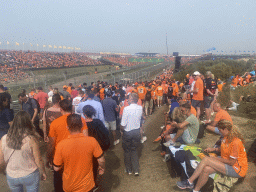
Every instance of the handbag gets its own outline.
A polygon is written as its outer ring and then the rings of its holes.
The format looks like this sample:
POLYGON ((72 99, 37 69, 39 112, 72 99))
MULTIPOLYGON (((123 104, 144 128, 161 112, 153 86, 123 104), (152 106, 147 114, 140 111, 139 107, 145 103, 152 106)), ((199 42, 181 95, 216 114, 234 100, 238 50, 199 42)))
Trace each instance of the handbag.
POLYGON ((6 168, 11 157, 15 151, 14 149, 13 151, 6 162, 5 163, 2 167, 1 171, 0 172, 3 172, 4 175, 6 175, 6 168))

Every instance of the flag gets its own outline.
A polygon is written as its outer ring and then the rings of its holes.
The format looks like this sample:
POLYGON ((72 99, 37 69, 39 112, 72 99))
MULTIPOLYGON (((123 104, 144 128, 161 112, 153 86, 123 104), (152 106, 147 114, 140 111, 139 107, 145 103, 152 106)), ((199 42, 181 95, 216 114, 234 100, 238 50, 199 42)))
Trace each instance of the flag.
POLYGON ((9 44, 8 40, 7 42, 7 46, 9 44))
POLYGON ((52 48, 51 44, 50 46, 49 44, 49 48, 52 48))
POLYGON ((17 43, 15 44, 19 46, 19 43, 15 42, 17 43))
POLYGON ((54 44, 54 48, 57 48, 56 44, 55 46, 54 44))
POLYGON ((66 48, 69 49, 70 49, 70 47, 66 48))
POLYGON ((40 44, 37 44, 37 48, 39 45, 40 44))
POLYGON ((71 47, 72 50, 75 48, 71 47))
POLYGON ((32 46, 33 46, 31 42, 30 44, 32 46))
POLYGON ((46 45, 43 45, 43 47, 46 47, 46 45))
POLYGON ((0 43, 1 45, 1 41, 0 43))
POLYGON ((66 46, 63 46, 63 49, 66 49, 66 46))

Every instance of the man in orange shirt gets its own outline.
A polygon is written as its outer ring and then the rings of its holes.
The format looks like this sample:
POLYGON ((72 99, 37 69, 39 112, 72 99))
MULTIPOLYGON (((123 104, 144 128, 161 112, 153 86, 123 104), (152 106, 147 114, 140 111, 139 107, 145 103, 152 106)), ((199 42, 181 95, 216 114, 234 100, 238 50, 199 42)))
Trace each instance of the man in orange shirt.
POLYGON ((73 191, 71 192, 80 191, 91 191, 95 190, 95 184, 93 174, 93 156, 97 159, 99 166, 99 175, 103 175, 105 168, 105 161, 103 152, 99 144, 95 138, 85 136, 81 131, 83 124, 80 115, 75 114, 71 114, 67 116, 67 128, 70 133, 67 139, 62 140, 57 146, 54 158, 54 170, 59 171, 63 169, 63 187, 64 191, 73 191))
MULTIPOLYGON (((52 164, 54 155, 56 148, 57 144, 61 141, 65 139, 67 139, 70 134, 70 133, 67 128, 67 118, 72 112, 72 103, 70 100, 64 99, 65 100, 61 100, 59 104, 62 116, 56 119, 51 123, 49 133, 49 140, 47 148, 47 165, 48 165, 52 164)), ((62 173, 55 171, 54 172, 54 185, 55 191, 61 192, 63 191, 62 186, 62 173)), ((88 134, 88 130, 87 125, 84 119, 81 117, 83 125, 82 130, 83 134, 87 136, 88 134)))
POLYGON ((137 88, 139 99, 141 99, 141 100, 144 106, 145 96, 147 91, 145 87, 141 85, 143 84, 141 83, 139 83, 139 86, 137 88))
POLYGON ((156 89, 157 103, 158 107, 160 107, 162 103, 163 95, 163 86, 162 88, 161 83, 159 83, 158 87, 156 89))
POLYGON ((233 77, 232 80, 231 86, 234 88, 236 88, 238 83, 238 79, 235 77, 233 77))
POLYGON ((233 124, 232 118, 231 117, 228 112, 222 109, 220 104, 219 103, 215 103, 213 106, 214 113, 215 112, 217 112, 215 116, 214 121, 210 124, 206 126, 206 129, 217 134, 220 134, 218 127, 216 127, 219 121, 222 120, 227 120, 231 122, 233 124))
POLYGON ((163 102, 164 104, 168 104, 167 96, 169 85, 165 82, 167 81, 163 81, 162 83, 163 91, 163 102))
POLYGON ((69 92, 70 96, 71 95, 72 89, 71 90, 72 86, 72 83, 69 83, 69 86, 68 86, 66 91, 69 92))
POLYGON ((175 81, 172 82, 173 94, 174 98, 177 98, 177 95, 179 90, 178 86, 175 82, 175 81))
POLYGON ((202 79, 200 77, 200 73, 197 71, 196 70, 193 74, 194 77, 195 75, 195 82, 196 80, 194 87, 193 92, 192 90, 193 94, 192 105, 195 109, 196 107, 197 113, 197 119, 199 119, 200 113, 200 109, 201 103, 203 100, 203 95, 204 85, 202 79))
POLYGON ((99 89, 100 100, 103 100, 105 97, 105 89, 104 89, 102 84, 99 84, 99 87, 100 91, 99 89))

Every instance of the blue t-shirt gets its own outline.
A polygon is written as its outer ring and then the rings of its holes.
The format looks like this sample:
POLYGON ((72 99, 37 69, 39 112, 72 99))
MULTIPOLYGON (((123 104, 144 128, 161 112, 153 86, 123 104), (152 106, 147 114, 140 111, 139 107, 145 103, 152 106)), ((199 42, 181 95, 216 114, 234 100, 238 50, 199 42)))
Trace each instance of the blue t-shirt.
POLYGON ((252 74, 252 76, 255 76, 255 71, 251 71, 250 74, 252 74))
POLYGON ((6 108, 5 108, 1 111, 0 112, 0 129, 9 129, 10 127, 9 122, 11 122, 13 120, 14 116, 10 109, 6 108))
POLYGON ((175 101, 171 103, 171 107, 170 110, 169 115, 171 115, 173 111, 176 107, 179 107, 179 103, 176 101, 175 101))
POLYGON ((105 98, 102 102, 103 110, 105 121, 115 121, 116 119, 116 110, 117 106, 116 101, 111 98, 105 98))

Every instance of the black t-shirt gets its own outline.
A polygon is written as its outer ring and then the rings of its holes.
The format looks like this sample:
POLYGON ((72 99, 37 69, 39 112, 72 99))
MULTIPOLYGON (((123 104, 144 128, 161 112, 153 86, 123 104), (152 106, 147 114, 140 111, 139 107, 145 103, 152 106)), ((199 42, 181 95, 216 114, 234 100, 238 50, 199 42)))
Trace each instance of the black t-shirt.
MULTIPOLYGON (((22 102, 22 109, 27 112, 28 112, 31 118, 31 120, 34 114, 34 109, 37 109, 37 104, 35 100, 30 98, 28 98, 27 102, 22 102)), ((38 118, 38 116, 35 117, 38 118)))
POLYGON ((2 92, 4 93, 0 93, 0 96, 3 95, 8 99, 8 106, 7 104, 6 108, 10 109, 11 95, 7 92, 2 92))
POLYGON ((90 122, 86 122, 88 129, 88 136, 94 137, 97 140, 101 147, 103 151, 107 150, 108 149, 110 144, 109 137, 109 132, 108 130, 102 122, 101 120, 97 119, 92 119, 94 120, 90 122))
POLYGON ((119 98, 118 96, 113 96, 112 99, 116 101, 117 105, 121 104, 120 103, 119 98))
POLYGON ((206 89, 208 89, 214 94, 215 93, 217 88, 217 84, 215 80, 211 78, 206 78, 204 84, 205 82, 205 96, 211 96, 207 93, 206 89))

